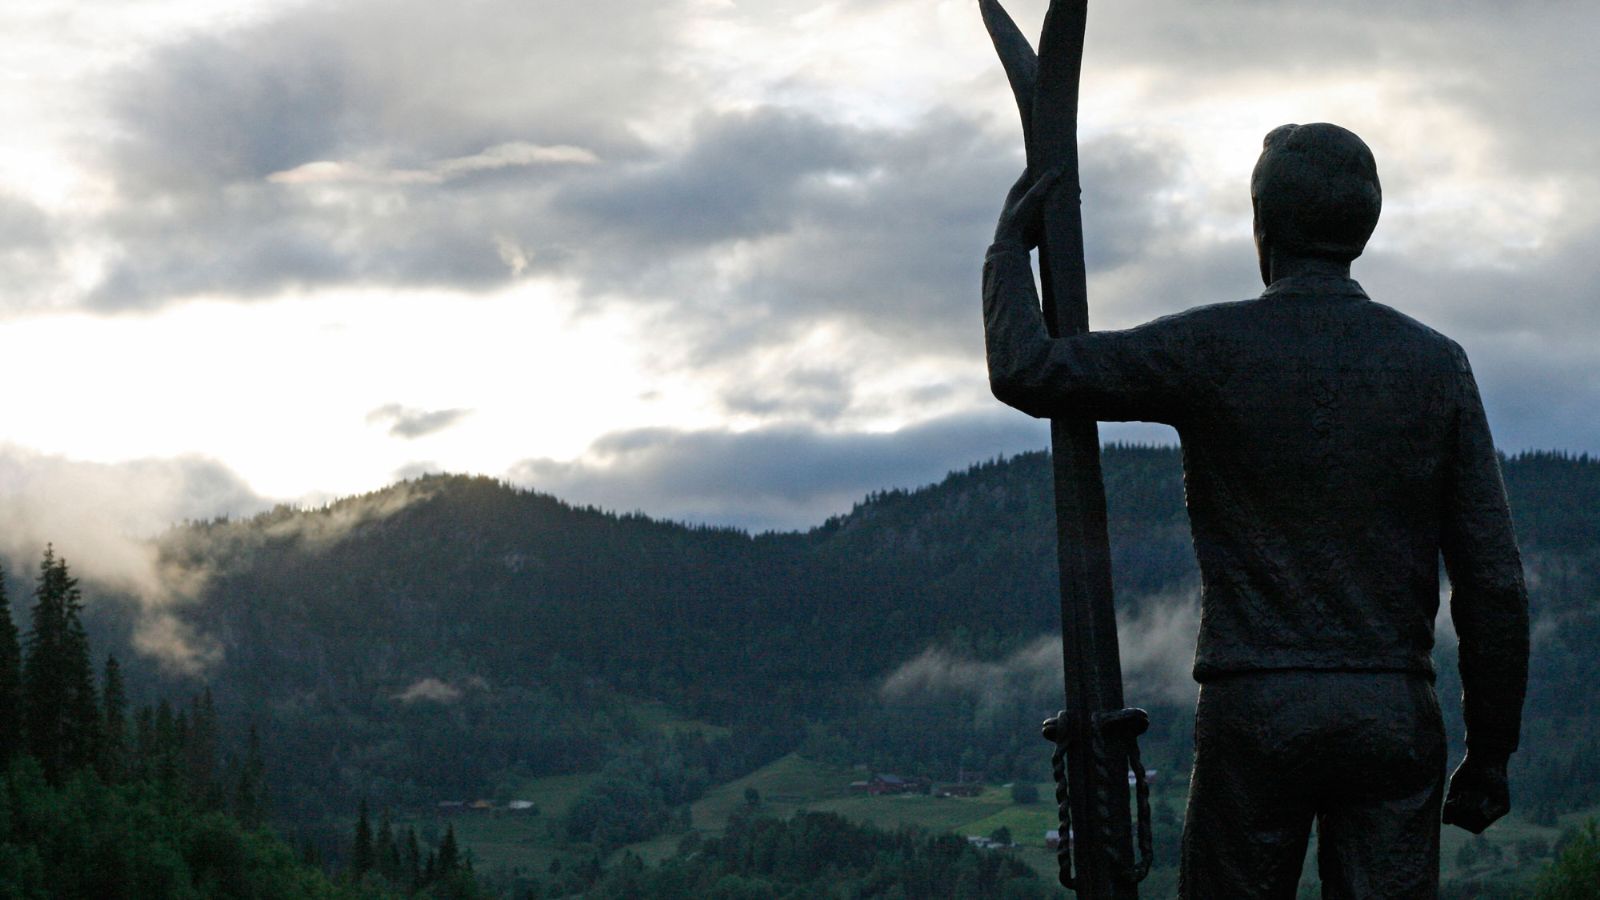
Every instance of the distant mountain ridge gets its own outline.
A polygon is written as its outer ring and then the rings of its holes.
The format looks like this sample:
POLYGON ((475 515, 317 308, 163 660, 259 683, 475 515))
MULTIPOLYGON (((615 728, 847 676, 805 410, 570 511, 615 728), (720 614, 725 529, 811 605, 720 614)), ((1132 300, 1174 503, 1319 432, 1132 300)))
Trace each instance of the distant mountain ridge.
MULTIPOLYGON (((378 771, 381 744, 442 727, 457 739, 515 720, 545 741, 498 743, 472 774, 526 762, 528 754, 569 755, 566 769, 586 764, 578 738, 558 748, 544 737, 562 729, 579 696, 652 698, 701 719, 726 723, 761 714, 823 722, 854 714, 887 673, 931 646, 950 646, 977 658, 997 658, 1058 627, 1048 456, 1041 452, 978 464, 925 488, 874 493, 849 512, 806 532, 756 535, 571 506, 555 498, 480 477, 432 476, 314 510, 278 510, 248 519, 194 524, 173 530, 161 542, 165 564, 204 576, 196 600, 176 610, 183 624, 220 652, 206 676, 225 709, 269 719, 303 736, 306 759, 336 758, 356 783, 378 771)), ((1600 558, 1600 461, 1543 452, 1510 458, 1503 467, 1542 620, 1593 619, 1600 558)), ((1103 453, 1118 603, 1135 612, 1149 598, 1192 588, 1197 579, 1183 503, 1180 452, 1174 448, 1110 446, 1103 453)), ((100 627, 131 641, 131 618, 105 614, 100 627)), ((612 728, 596 719, 605 699, 588 701, 585 728, 612 728)))
MULTIPOLYGON (((163 551, 169 564, 210 573, 186 624, 221 644, 220 673, 266 666, 302 678, 326 676, 348 688, 371 686, 425 672, 442 676, 514 671, 531 655, 559 655, 593 673, 670 672, 692 659, 694 679, 703 676, 707 647, 737 645, 761 649, 729 664, 812 677, 873 675, 950 629, 1032 633, 1054 625, 1053 533, 1046 456, 1038 453, 974 466, 925 489, 876 493, 847 513, 806 532, 757 535, 572 506, 550 496, 479 477, 432 476, 309 511, 279 510, 248 519, 191 525, 168 535, 163 551), (319 641, 371 643, 376 656, 324 653, 319 641), (477 641, 472 653, 455 654, 451 639, 477 641), (832 648, 827 664, 818 667, 817 638, 832 648), (793 657, 773 645, 808 648, 793 657)), ((1134 598, 1194 578, 1175 450, 1111 447, 1106 457, 1119 592, 1134 598)))
MULTIPOLYGON (((972 466, 924 489, 880 492, 809 532, 752 536, 733 529, 686 525, 580 507, 481 477, 432 476, 307 512, 282 509, 245 520, 194 524, 171 532, 163 543, 168 563, 212 573, 185 617, 190 627, 221 645, 218 677, 227 681, 259 666, 357 690, 415 677, 516 672, 532 655, 560 655, 589 672, 676 678, 690 661, 695 679, 703 677, 707 646, 761 647, 761 654, 733 650, 728 664, 771 674, 872 676, 958 627, 972 633, 1031 634, 1057 626, 1048 456, 1034 453, 972 466), (350 643, 373 645, 371 656, 333 650, 350 643), (824 666, 815 651, 818 638, 830 649, 824 666), (776 645, 807 648, 792 655, 776 645)), ((1118 602, 1129 604, 1197 580, 1182 501, 1181 459, 1176 448, 1109 446, 1104 457, 1118 602)), ((1535 574, 1554 557, 1591 558, 1600 546, 1600 461, 1547 453, 1511 457, 1504 467, 1521 541, 1535 574)))

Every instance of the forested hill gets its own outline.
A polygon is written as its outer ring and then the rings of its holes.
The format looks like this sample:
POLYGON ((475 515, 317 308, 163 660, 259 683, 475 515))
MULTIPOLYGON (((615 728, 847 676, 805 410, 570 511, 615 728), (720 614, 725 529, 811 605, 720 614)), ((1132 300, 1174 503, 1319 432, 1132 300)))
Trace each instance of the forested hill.
MULTIPOLYGON (((809 533, 752 535, 585 509, 484 478, 430 477, 312 511, 282 510, 249 520, 189 526, 167 537, 167 558, 187 569, 208 572, 200 598, 183 613, 197 633, 218 643, 222 657, 213 677, 246 694, 401 692, 420 679, 505 684, 542 674, 552 662, 717 720, 754 696, 793 693, 784 703, 807 709, 828 699, 822 683, 878 676, 930 644, 959 632, 981 653, 996 652, 1057 625, 1047 457, 1033 454, 978 466, 921 491, 880 493, 809 533)), ((1106 455, 1119 593, 1133 599, 1194 580, 1177 454, 1171 450, 1111 448, 1106 455)))
MULTIPOLYGON (((809 532, 756 535, 581 508, 484 478, 429 477, 315 510, 280 510, 250 519, 188 525, 170 532, 161 543, 167 564, 200 577, 197 596, 177 613, 216 659, 204 672, 222 707, 263 720, 284 752, 350 793, 384 787, 418 796, 455 789, 467 795, 508 766, 539 773, 597 766, 629 727, 629 706, 647 698, 704 721, 747 726, 749 755, 792 750, 810 726, 837 727, 863 759, 880 750, 907 765, 948 752, 944 745, 863 747, 860 736, 883 725, 861 719, 886 674, 935 645, 977 659, 1003 659, 1058 625, 1048 458, 1037 453, 975 466, 922 490, 882 492, 809 532)), ((1509 459, 1504 469, 1531 574, 1541 639, 1533 704, 1554 703, 1576 676, 1600 682, 1591 654, 1574 649, 1594 635, 1600 550, 1600 462, 1542 453, 1509 459)), ((1196 577, 1183 506, 1180 456, 1174 448, 1107 447, 1104 457, 1119 602, 1134 607, 1193 588, 1196 577)), ((107 603, 94 623, 113 641, 131 641, 132 617, 107 603)), ((995 737, 977 758, 1004 771, 1012 745, 995 737)), ((1040 709, 1026 708, 1018 721, 1035 720, 1040 709)), ((968 749, 987 739, 966 734, 968 749)))

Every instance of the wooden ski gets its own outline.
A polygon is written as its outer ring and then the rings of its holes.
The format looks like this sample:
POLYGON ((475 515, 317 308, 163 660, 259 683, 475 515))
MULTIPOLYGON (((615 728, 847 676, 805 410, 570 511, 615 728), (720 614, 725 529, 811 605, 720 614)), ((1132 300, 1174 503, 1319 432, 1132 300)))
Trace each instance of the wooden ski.
MULTIPOLYGON (((1065 709, 1046 723, 1045 736, 1057 745, 1054 761, 1060 824, 1060 882, 1090 900, 1137 898, 1137 883, 1149 872, 1151 845, 1147 787, 1135 740, 1149 725, 1144 710, 1124 708, 1097 423, 1091 419, 1053 418, 1051 425, 1065 673, 1065 709), (1129 808, 1129 772, 1138 786, 1140 860, 1134 859, 1134 830, 1129 808)), ((1052 337, 1070 336, 1088 331, 1077 139, 1078 94, 1088 0, 1051 0, 1037 54, 997 0, 979 0, 983 18, 1010 81, 1023 124, 1028 166, 1033 173, 1061 172, 1044 204, 1043 243, 1039 249, 1044 318, 1052 337)))

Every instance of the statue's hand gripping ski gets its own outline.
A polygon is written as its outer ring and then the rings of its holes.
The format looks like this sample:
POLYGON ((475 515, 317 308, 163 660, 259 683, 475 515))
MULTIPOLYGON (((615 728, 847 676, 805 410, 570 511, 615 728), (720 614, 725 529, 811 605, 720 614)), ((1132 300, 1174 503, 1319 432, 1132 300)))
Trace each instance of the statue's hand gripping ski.
MULTIPOLYGON (((1148 421, 1173 425, 1182 441, 1187 505, 1202 579, 1201 621, 1193 671, 1199 687, 1194 763, 1182 847, 1180 896, 1187 898, 1294 898, 1313 822, 1324 896, 1340 898, 1433 898, 1437 891, 1440 821, 1478 833, 1510 809, 1505 764, 1518 743, 1528 655, 1528 603, 1498 462, 1468 359, 1456 342, 1367 295, 1349 272, 1379 220, 1381 189, 1373 155, 1361 138, 1333 124, 1279 126, 1267 134, 1250 184, 1256 245, 1265 292, 1253 299, 1198 307, 1127 330, 1065 334, 1046 328, 1028 251, 1052 240, 1049 204, 1075 201, 1076 172, 1029 170, 1008 195, 982 274, 988 368, 995 397, 1028 414, 1053 420, 1148 421), (1445 744, 1431 661, 1442 555, 1451 586, 1450 610, 1458 640, 1468 754, 1445 789, 1445 744)), ((1134 896, 1114 879, 1083 896, 1134 896)), ((1048 69, 1049 20, 1038 69, 1048 69)), ((1004 58, 1008 37, 991 23, 1004 58)))

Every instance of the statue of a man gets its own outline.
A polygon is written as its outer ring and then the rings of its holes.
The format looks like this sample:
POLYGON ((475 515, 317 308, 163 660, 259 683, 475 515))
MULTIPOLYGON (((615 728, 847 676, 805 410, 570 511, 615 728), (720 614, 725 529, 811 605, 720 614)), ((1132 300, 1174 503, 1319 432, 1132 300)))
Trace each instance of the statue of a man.
POLYGON ((1526 592, 1497 458, 1468 360, 1457 343, 1366 295, 1349 270, 1377 223, 1382 197, 1373 155, 1357 135, 1331 124, 1285 125, 1268 134, 1251 182, 1256 243, 1265 290, 1257 299, 1199 307, 1131 329, 1052 339, 1046 334, 1029 261, 1050 179, 1024 175, 1008 199, 984 268, 984 313, 991 387, 997 398, 1031 415, 1162 422, 1176 427, 1182 442, 1187 503, 1203 585, 1194 677, 1200 682, 1194 763, 1182 849, 1180 895, 1187 898, 1294 898, 1313 819, 1319 832, 1319 867, 1326 897, 1429 898, 1436 896, 1440 818, 1478 833, 1510 808, 1505 764, 1518 743, 1529 644, 1526 592), (1444 792, 1445 743, 1431 660, 1442 554, 1452 587, 1451 612, 1458 638, 1468 753, 1444 792))

